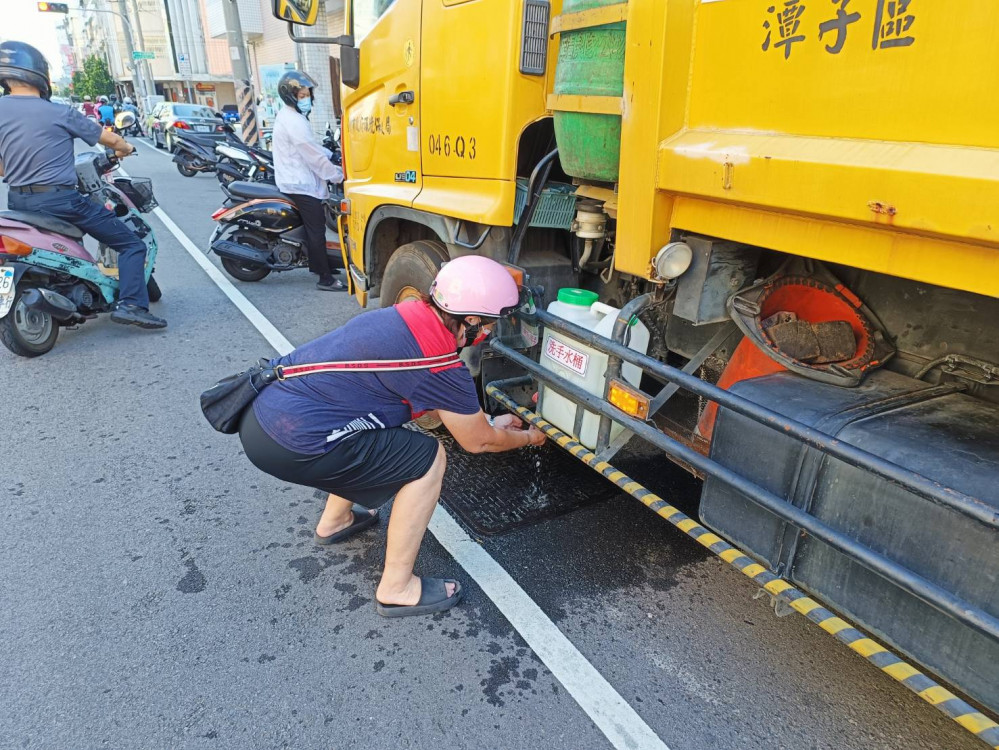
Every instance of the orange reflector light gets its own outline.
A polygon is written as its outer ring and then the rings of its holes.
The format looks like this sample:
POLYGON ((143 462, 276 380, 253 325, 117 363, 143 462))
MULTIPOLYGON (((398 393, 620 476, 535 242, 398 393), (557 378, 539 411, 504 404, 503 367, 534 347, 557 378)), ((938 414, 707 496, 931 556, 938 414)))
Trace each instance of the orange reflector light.
POLYGON ((7 236, 0 235, 0 252, 11 255, 24 256, 31 254, 33 249, 31 246, 7 236))
POLYGON ((343 215, 350 215, 351 211, 351 204, 349 199, 342 199, 340 202, 340 213, 343 215))
POLYGON ((648 419, 650 402, 648 396, 633 388, 628 384, 612 379, 608 392, 608 402, 627 414, 643 420, 648 419))
POLYGON ((515 266, 504 264, 504 266, 516 283, 518 287, 524 286, 525 276, 524 270, 515 266))

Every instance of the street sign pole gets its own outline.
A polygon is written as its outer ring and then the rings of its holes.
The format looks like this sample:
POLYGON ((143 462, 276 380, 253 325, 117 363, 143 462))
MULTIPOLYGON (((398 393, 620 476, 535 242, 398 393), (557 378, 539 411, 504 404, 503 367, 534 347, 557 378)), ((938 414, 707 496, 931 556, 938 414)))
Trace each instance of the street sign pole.
POLYGON ((178 53, 177 57, 178 63, 178 74, 186 83, 188 98, 192 104, 196 104, 192 85, 193 71, 189 53, 178 53))
POLYGON ((118 14, 124 21, 123 26, 127 59, 129 60, 129 68, 131 69, 133 86, 137 92, 142 91, 145 96, 145 82, 141 77, 139 73, 139 67, 134 58, 135 49, 133 45, 133 39, 131 23, 128 19, 125 0, 118 0, 119 11, 118 14))
POLYGON ((259 139, 259 130, 257 125, 255 96, 253 91, 238 7, 236 0, 222 0, 225 21, 227 42, 229 49, 242 129, 242 139, 249 144, 256 144, 259 139))
MULTIPOLYGON (((144 87, 147 98, 143 100, 143 105, 141 109, 144 115, 147 111, 148 98, 156 95, 155 85, 150 60, 154 58, 150 57, 144 60, 139 64, 143 75, 144 87)), ((138 7, 137 0, 131 0, 131 4, 135 19, 135 32, 136 40, 141 49, 145 50, 144 36, 138 7)))

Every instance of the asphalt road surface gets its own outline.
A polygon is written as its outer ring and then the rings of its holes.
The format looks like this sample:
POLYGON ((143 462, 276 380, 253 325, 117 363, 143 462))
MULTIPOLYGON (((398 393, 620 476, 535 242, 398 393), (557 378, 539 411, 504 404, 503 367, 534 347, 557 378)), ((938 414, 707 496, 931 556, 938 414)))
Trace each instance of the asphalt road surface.
MULTIPOLYGON (((390 621, 377 617, 372 599, 384 550, 384 524, 334 549, 315 548, 311 540, 320 505, 310 491, 263 476, 242 456, 238 439, 214 434, 198 412, 197 397, 204 387, 274 349, 158 218, 152 218, 161 249, 156 275, 165 296, 153 309, 171 322, 167 332, 142 332, 99 320, 63 333, 51 354, 29 361, 0 350, 4 397, 0 403, 0 571, 0 748, 238 748, 595 749, 835 748, 839 750, 969 750, 980 746, 970 735, 798 615, 778 619, 751 583, 624 494, 549 521, 486 540, 473 540, 440 510, 418 560, 418 572, 462 579, 467 601, 446 615, 390 621)), ((359 314, 353 299, 314 290, 314 278, 300 270, 237 287, 291 344, 303 343, 359 314)), ((167 156, 142 145, 127 170, 153 179, 161 208, 195 246, 204 248, 221 195, 213 176, 181 177, 167 156)), ((653 489, 690 508, 698 488, 664 459, 653 489)))

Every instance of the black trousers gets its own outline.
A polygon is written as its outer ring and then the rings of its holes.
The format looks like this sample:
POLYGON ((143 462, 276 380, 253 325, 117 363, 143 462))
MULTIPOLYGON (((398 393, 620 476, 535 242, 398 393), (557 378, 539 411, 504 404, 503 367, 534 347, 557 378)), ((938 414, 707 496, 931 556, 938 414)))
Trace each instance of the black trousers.
POLYGON ((290 194, 302 217, 305 230, 310 272, 320 275, 320 279, 331 277, 334 273, 330 265, 326 247, 326 236, 325 213, 322 201, 312 196, 301 194, 290 194))

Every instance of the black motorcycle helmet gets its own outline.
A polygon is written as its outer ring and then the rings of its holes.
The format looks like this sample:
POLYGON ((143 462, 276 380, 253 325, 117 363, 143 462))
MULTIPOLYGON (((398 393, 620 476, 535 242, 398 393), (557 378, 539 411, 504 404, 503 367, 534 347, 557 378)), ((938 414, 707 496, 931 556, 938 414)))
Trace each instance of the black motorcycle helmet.
POLYGON ((43 98, 49 100, 51 96, 51 86, 49 76, 49 66, 43 54, 34 47, 23 42, 11 41, 5 41, 0 44, 0 83, 5 94, 10 94, 9 80, 17 80, 39 89, 43 98))
POLYGON ((317 87, 317 83, 308 75, 300 71, 288 71, 280 79, 278 85, 278 92, 279 96, 284 103, 292 107, 297 107, 298 97, 299 91, 303 88, 309 88, 310 98, 313 94, 313 89, 317 87))

